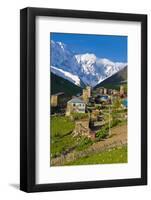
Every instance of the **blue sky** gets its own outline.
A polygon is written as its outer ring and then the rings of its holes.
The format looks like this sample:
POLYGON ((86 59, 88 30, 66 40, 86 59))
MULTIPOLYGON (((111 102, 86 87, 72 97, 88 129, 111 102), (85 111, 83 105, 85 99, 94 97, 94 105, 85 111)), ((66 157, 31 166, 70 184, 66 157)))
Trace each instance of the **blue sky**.
POLYGON ((50 39, 56 41, 62 42, 66 44, 71 51, 78 54, 87 53, 94 53, 97 57, 106 58, 107 58, 115 62, 127 62, 127 36, 121 36, 105 35, 101 35, 83 34, 79 34, 59 33, 51 33, 50 35, 50 39))

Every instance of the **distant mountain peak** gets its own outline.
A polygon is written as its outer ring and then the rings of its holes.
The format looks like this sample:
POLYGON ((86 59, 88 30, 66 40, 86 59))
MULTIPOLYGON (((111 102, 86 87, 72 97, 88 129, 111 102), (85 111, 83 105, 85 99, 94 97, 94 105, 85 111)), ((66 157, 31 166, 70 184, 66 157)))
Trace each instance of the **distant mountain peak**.
POLYGON ((75 55, 75 56, 77 60, 77 61, 81 61, 80 60, 84 62, 88 62, 91 61, 95 62, 96 61, 96 57, 95 54, 90 53, 87 53, 83 54, 79 54, 75 55))
POLYGON ((79 85, 82 81, 85 85, 89 85, 93 87, 102 82, 102 81, 116 73, 122 69, 127 65, 127 63, 119 62, 114 62, 106 58, 98 58, 95 54, 91 53, 79 54, 75 54, 69 49, 68 49, 67 45, 61 42, 59 42, 51 41, 51 71, 57 75, 66 79, 77 85, 79 85))
POLYGON ((95 86, 95 88, 104 87, 110 86, 110 88, 113 88, 118 85, 122 84, 126 84, 127 82, 127 66, 126 66, 111 76, 107 78, 100 83, 95 86))

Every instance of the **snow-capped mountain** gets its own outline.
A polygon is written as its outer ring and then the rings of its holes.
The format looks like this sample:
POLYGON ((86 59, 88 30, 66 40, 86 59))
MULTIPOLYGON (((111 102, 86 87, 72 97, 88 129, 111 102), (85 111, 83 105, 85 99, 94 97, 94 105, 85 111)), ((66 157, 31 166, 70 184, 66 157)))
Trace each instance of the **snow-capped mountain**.
POLYGON ((93 87, 107 78, 118 72, 126 66, 127 66, 127 63, 117 62, 113 62, 106 58, 97 58, 95 54, 85 53, 87 54, 78 54, 78 55, 71 52, 66 45, 60 42, 57 42, 51 41, 51 72, 66 79, 79 86, 80 86, 82 81, 85 85, 89 85, 93 87))
POLYGON ((53 66, 51 66, 51 72, 59 76, 68 80, 76 85, 80 86, 80 82, 81 82, 78 76, 76 75, 74 75, 71 73, 58 68, 53 66))

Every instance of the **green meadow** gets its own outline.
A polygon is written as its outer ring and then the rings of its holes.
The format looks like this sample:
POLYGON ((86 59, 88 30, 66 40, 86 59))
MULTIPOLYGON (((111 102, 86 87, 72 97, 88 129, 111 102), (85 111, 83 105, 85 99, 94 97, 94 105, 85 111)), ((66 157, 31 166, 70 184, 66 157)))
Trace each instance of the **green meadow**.
POLYGON ((127 147, 125 146, 123 147, 121 147, 110 149, 100 153, 96 153, 96 154, 81 158, 75 161, 68 163, 66 164, 69 165, 77 165, 94 164, 105 164, 122 163, 127 163, 127 147))
POLYGON ((64 155, 68 153, 73 150, 80 151, 81 151, 88 147, 92 144, 92 141, 89 139, 85 137, 74 137, 72 133, 72 132, 74 129, 74 123, 69 117, 61 116, 54 116, 56 117, 51 117, 51 143, 50 148, 51 154, 51 158, 54 158, 61 155, 62 154, 64 155))
MULTIPOLYGON (((59 157, 63 155, 66 156, 68 153, 73 152, 76 154, 88 149, 91 145, 96 143, 102 140, 108 131, 107 127, 105 127, 99 131, 96 135, 96 139, 93 141, 90 139, 86 137, 82 136, 73 136, 73 131, 75 126, 74 121, 75 120, 71 120, 69 117, 63 116, 51 116, 51 139, 50 150, 51 154, 50 155, 51 159, 54 159, 59 157)), ((64 163, 64 165, 74 165, 93 164, 97 164, 122 163, 126 163, 127 161, 127 148, 128 147, 124 146, 123 147, 119 147, 107 150, 99 153, 93 152, 93 154, 89 153, 86 157, 82 157, 70 162, 64 163)), ((113 124, 113 128, 115 124, 116 125, 121 126, 121 125, 127 123, 124 121, 122 122, 113 124)))

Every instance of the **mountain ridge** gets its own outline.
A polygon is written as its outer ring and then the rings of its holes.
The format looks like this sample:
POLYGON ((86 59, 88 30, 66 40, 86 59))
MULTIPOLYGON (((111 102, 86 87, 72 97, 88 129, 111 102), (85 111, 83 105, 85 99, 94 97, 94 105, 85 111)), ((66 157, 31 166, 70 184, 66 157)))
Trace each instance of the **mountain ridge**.
POLYGON ((65 92, 63 93, 67 96, 71 96, 70 97, 74 95, 77 95, 78 93, 82 93, 82 88, 67 80, 54 74, 51 71, 51 95, 61 92, 65 92))
POLYGON ((51 70, 53 73, 70 81, 76 85, 81 86, 81 83, 84 83, 84 85, 90 85, 91 87, 95 87, 96 85, 100 83, 107 78, 111 76, 122 69, 127 65, 127 63, 119 62, 114 62, 106 58, 98 58, 95 54, 91 53, 79 54, 75 54, 64 44, 60 42, 57 42, 51 41, 51 70))
POLYGON ((116 84, 116 86, 122 84, 120 83, 125 84, 127 84, 127 66, 125 67, 116 73, 114 74, 110 77, 109 77, 100 83, 95 86, 94 89, 101 87, 105 87, 109 86, 111 89, 113 86, 113 89, 116 84))

